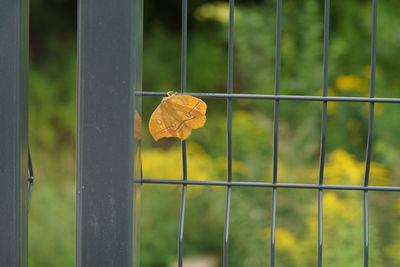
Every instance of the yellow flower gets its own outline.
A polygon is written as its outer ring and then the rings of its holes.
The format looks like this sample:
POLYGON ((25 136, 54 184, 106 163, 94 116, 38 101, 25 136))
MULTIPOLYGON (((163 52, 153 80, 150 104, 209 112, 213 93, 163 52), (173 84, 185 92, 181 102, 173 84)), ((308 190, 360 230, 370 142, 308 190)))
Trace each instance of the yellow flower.
POLYGON ((372 183, 375 185, 383 186, 387 186, 389 183, 389 176, 390 172, 381 164, 375 162, 371 162, 370 171, 370 183, 372 183))
MULTIPOLYGON (((168 149, 144 149, 142 153, 142 157, 143 175, 145 179, 167 179, 178 180, 182 179, 182 156, 180 147, 172 147, 168 149)), ((224 179, 226 177, 219 177, 220 173, 226 173, 226 159, 222 158, 218 160, 214 159, 206 153, 200 145, 192 142, 187 142, 187 172, 189 180, 198 180, 211 181, 224 179)), ((233 161, 233 173, 245 172, 247 166, 243 163, 238 161, 233 161)), ((205 187, 196 185, 188 185, 188 196, 195 196, 205 187)), ((222 187, 210 187, 221 192, 225 189, 222 187)))
POLYGON ((347 219, 351 221, 355 218, 355 214, 351 211, 355 209, 356 209, 357 205, 354 201, 354 200, 349 198, 347 199, 342 199, 338 197, 335 193, 331 192, 326 192, 323 196, 323 207, 325 212, 324 215, 328 217, 328 219, 338 218, 336 217, 340 216, 347 219))
MULTIPOLYGON (((325 175, 327 184, 344 184, 361 185, 364 179, 365 171, 365 162, 361 162, 357 161, 355 157, 343 150, 340 149, 333 152, 329 155, 328 161, 325 166, 325 175)), ((370 173, 370 181, 376 185, 387 185, 389 181, 389 172, 384 166, 380 164, 375 162, 371 162, 370 173)))
MULTIPOLYGON (((294 235, 283 227, 276 227, 275 232, 275 241, 277 245, 280 249, 290 250, 294 247, 296 243, 296 239, 294 235)), ((259 238, 261 239, 265 239, 270 238, 270 234, 271 230, 270 228, 266 228, 262 230, 261 230, 259 234, 259 238)))
MULTIPOLYGON (((327 105, 327 115, 331 115, 333 114, 335 110, 337 105, 338 105, 338 102, 330 101, 327 105)), ((336 96, 335 92, 333 91, 331 87, 328 87, 328 96, 336 96)), ((323 94, 323 90, 324 89, 320 88, 319 93, 319 95, 321 95, 323 94)), ((322 108, 322 105, 321 106, 322 108)))
POLYGON ((362 79, 355 75, 341 75, 336 78, 335 83, 336 88, 341 91, 351 91, 349 90, 364 91, 365 89, 365 83, 362 79))
POLYGON ((229 20, 229 4, 225 2, 217 2, 215 3, 207 3, 202 5, 196 9, 195 14, 196 20, 197 18, 200 22, 201 21, 209 19, 215 20, 223 23, 227 23, 229 20))
MULTIPOLYGON (((238 161, 232 160, 232 173, 242 174, 246 174, 248 170, 246 164, 242 162, 238 161)), ((219 169, 226 171, 227 169, 227 158, 225 157, 220 157, 218 158, 217 158, 216 162, 215 162, 219 169)))
POLYGON ((287 249, 291 249, 296 243, 296 239, 294 235, 292 233, 281 227, 277 227, 275 233, 277 246, 279 246, 279 248, 287 249))
POLYGON ((340 149, 333 152, 329 155, 329 160, 325 166, 325 176, 328 184, 360 184, 363 178, 364 170, 363 164, 357 161, 353 155, 347 153, 346 151, 340 149))
MULTIPOLYGON (((169 179, 178 180, 182 179, 182 168, 181 151, 180 147, 173 147, 166 150, 162 149, 151 149, 143 150, 142 155, 143 177, 150 179, 169 179)), ((195 180, 209 180, 216 179, 217 173, 213 159, 208 155, 204 151, 198 144, 188 142, 187 149, 188 179, 195 180)), ((188 196, 197 195, 204 188, 196 185, 189 186, 188 187, 188 196)))

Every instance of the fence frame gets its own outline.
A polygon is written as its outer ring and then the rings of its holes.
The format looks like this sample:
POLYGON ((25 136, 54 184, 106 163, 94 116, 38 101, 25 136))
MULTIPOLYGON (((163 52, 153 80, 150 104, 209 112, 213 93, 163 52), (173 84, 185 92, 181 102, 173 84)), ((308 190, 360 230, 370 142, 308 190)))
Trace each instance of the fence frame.
POLYGON ((0 188, 0 266, 21 267, 27 266, 28 255, 27 236, 28 232, 27 221, 28 177, 28 91, 29 39, 29 0, 2 0, 0 6, 0 91, 0 188))
POLYGON ((76 235, 76 266, 133 266, 133 236, 134 186, 133 182, 134 162, 134 119, 135 101, 134 90, 139 78, 135 74, 141 61, 137 57, 139 39, 137 27, 141 26, 137 22, 142 18, 137 6, 142 0, 79 0, 78 5, 78 73, 77 150, 77 172, 76 235))

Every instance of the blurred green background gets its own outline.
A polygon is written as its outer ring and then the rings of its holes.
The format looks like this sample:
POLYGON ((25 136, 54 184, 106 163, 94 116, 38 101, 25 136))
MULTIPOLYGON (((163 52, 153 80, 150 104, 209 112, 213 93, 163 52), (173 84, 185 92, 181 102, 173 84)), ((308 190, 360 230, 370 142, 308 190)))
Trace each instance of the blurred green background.
MULTIPOLYGON (((64 0, 31 0, 30 29, 30 141, 36 178, 29 220, 29 267, 74 266, 75 214, 76 65, 76 1, 64 0)), ((372 1, 355 0, 351 1, 331 1, 331 14, 329 68, 329 96, 369 96, 372 1)), ((296 95, 322 95, 323 78, 323 18, 324 8, 322 0, 284 0, 283 4, 281 93, 296 95)), ((274 94, 276 1, 237 0, 235 11, 234 93, 274 94)), ((226 92, 227 70, 228 1, 189 0, 187 88, 191 92, 226 92)), ((181 1, 144 0, 144 19, 143 90, 165 92, 180 89, 181 1)), ((321 102, 281 101, 280 108, 278 182, 317 183, 318 175, 321 117, 321 102)), ((233 100, 233 169, 235 181, 272 181, 273 101, 249 100, 233 100)), ((358 185, 363 183, 369 103, 343 103, 329 102, 328 107, 327 158, 324 183, 358 185)), ((315 266, 317 258, 317 192, 313 190, 278 189, 277 210, 276 255, 277 266, 315 266)), ((267 266, 269 261, 269 241, 271 206, 271 188, 238 188, 232 188, 230 238, 230 266, 267 266)), ((141 266, 172 266, 176 260, 181 186, 143 185, 141 205, 141 266)), ((343 192, 324 190, 324 266, 361 266, 363 257, 362 192, 343 192)), ((225 188, 189 186, 184 237, 184 256, 221 256, 226 195, 225 188)), ((224 100, 206 99, 208 106, 206 125, 192 134, 188 141, 188 179, 226 180, 226 104, 224 100)), ((370 248, 370 266, 400 266, 400 198, 399 193, 369 192, 370 248)), ((378 17, 376 97, 400 97, 400 1, 379 1, 378 17)), ((370 184, 400 186, 400 138, 399 104, 375 104, 374 138, 370 184)), ((181 179, 180 141, 165 138, 155 143, 148 132, 147 122, 161 98, 143 98, 142 112, 143 124, 142 152, 144 178, 181 179)))

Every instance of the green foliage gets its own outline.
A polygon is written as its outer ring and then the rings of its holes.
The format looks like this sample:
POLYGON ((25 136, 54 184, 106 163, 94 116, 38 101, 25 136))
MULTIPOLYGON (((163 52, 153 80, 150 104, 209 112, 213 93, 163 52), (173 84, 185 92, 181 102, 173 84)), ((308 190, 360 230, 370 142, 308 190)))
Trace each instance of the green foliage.
POLYGON ((55 152, 60 149, 60 145, 70 148, 74 145, 75 141, 76 109, 76 59, 74 56, 74 43, 72 39, 67 42, 62 42, 56 39, 49 40, 48 49, 50 54, 55 54, 65 49, 65 53, 38 63, 34 62, 31 64, 30 77, 30 117, 31 143, 33 142, 42 149, 55 152))
POLYGON ((74 159, 73 150, 69 149, 67 151, 59 150, 57 154, 43 152, 38 146, 32 146, 31 151, 33 156, 33 160, 35 175, 35 180, 29 217, 28 246, 29 244, 29 266, 33 267, 52 266, 74 266, 75 241, 75 184, 74 159))

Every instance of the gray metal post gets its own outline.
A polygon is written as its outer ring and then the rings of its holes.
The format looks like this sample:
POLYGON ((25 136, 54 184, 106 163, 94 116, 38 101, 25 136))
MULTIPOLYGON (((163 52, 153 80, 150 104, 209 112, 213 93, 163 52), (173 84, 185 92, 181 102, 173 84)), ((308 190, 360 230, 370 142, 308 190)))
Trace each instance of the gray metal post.
POLYGON ((134 133, 134 89, 138 84, 138 72, 136 68, 140 61, 137 57, 138 50, 137 37, 138 18, 137 11, 139 0, 80 0, 78 5, 78 93, 77 158, 77 198, 76 231, 76 266, 132 266, 133 209, 134 133))
POLYGON ((29 0, 1 0, 0 5, 0 266, 12 267, 17 266, 27 266, 27 211, 28 165, 28 75, 29 27, 29 0))

